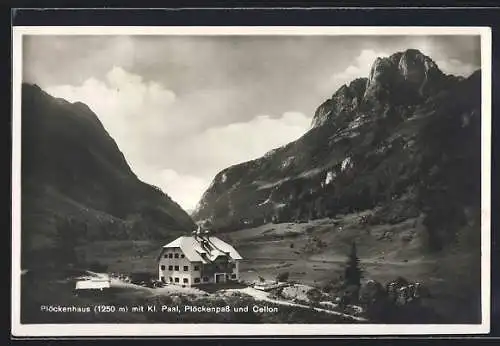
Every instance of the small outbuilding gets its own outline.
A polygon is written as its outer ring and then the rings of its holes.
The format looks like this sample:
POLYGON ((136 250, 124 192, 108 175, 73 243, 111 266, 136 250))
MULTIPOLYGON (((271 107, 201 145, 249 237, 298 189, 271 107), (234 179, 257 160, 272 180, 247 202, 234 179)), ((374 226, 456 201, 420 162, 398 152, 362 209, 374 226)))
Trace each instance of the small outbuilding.
POLYGON ((76 286, 75 288, 77 292, 79 291, 86 290, 84 291, 91 290, 98 290, 102 291, 103 290, 111 287, 110 280, 108 279, 92 279, 90 280, 84 280, 78 281, 76 282, 76 286))

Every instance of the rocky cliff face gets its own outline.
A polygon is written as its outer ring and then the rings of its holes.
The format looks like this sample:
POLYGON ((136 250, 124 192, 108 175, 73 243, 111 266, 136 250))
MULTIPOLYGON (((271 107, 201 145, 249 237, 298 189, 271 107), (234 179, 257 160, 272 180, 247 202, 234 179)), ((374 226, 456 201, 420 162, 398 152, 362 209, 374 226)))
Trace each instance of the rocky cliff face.
POLYGON ((36 261, 36 252, 45 250, 55 252, 62 241, 71 241, 70 247, 82 242, 98 240, 139 239, 163 238, 172 232, 190 230, 194 225, 190 217, 160 189, 140 181, 131 170, 115 142, 106 131, 96 115, 83 103, 72 103, 50 96, 37 86, 25 84, 22 88, 22 238, 23 260, 36 261))
POLYGON ((230 167, 219 173, 203 196, 193 216, 197 219, 211 218, 221 229, 230 230, 271 221, 289 221, 337 215, 335 214, 378 207, 389 223, 422 213, 434 213, 429 209, 443 202, 451 208, 445 212, 462 214, 465 207, 479 208, 480 166, 480 71, 466 79, 445 75, 431 59, 416 50, 407 50, 388 57, 376 59, 367 78, 359 78, 337 90, 331 98, 319 106, 314 116, 311 130, 296 141, 270 152, 261 158, 230 167))
POLYGON ((315 127, 323 125, 334 120, 336 116, 342 113, 351 112, 359 107, 363 100, 368 80, 367 78, 359 78, 346 85, 342 86, 332 97, 319 106, 315 113, 312 125, 315 127))
POLYGON ((397 53, 385 58, 380 57, 375 60, 372 66, 368 78, 357 78, 349 84, 341 87, 332 97, 326 101, 317 109, 312 122, 313 127, 321 126, 330 121, 334 121, 336 117, 342 114, 352 112, 369 112, 375 110, 383 110, 384 106, 415 105, 423 102, 432 95, 449 88, 458 78, 443 74, 434 61, 417 50, 411 49, 404 52, 397 53))

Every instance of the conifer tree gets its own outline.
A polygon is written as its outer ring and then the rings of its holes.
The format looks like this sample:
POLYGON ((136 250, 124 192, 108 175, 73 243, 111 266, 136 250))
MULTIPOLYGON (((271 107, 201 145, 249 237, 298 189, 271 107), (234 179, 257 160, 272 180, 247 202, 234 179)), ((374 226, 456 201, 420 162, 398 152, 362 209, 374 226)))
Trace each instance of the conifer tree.
POLYGON ((351 248, 350 254, 349 254, 345 269, 344 277, 345 281, 345 286, 350 287, 348 286, 353 286, 359 288, 361 285, 362 272, 360 268, 360 261, 357 255, 356 243, 353 241, 351 248))

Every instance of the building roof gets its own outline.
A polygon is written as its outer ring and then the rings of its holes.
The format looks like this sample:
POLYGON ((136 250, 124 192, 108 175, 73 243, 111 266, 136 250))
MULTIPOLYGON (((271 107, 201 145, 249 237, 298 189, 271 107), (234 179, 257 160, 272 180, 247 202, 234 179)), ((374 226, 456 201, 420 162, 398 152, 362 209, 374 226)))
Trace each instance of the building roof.
POLYGON ((238 252, 229 244, 214 236, 202 236, 198 235, 196 236, 182 236, 162 247, 165 248, 180 248, 183 252, 188 260, 192 262, 197 262, 208 263, 214 261, 219 256, 224 256, 228 255, 231 259, 238 260, 242 258, 238 252))

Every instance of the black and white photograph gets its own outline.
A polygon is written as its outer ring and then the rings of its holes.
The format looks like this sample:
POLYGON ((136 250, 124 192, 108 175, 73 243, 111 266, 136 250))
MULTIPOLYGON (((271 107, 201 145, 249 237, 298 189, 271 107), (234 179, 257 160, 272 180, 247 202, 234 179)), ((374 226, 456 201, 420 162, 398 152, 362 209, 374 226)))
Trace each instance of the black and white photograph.
POLYGON ((491 39, 488 28, 460 27, 293 27, 192 27, 133 27, 14 27, 14 70, 12 246, 13 325, 20 335, 200 335, 449 333, 454 334, 489 332, 490 197, 491 39))

